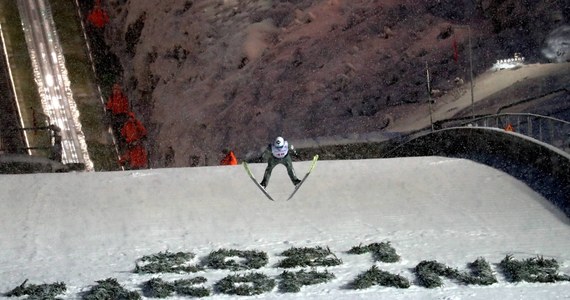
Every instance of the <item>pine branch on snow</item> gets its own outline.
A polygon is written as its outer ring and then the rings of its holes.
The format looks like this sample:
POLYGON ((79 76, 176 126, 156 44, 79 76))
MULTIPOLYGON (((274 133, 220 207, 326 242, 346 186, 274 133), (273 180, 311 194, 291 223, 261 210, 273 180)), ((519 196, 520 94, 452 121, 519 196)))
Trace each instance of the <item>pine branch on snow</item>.
POLYGON ((282 292, 299 292, 302 286, 307 285, 312 285, 327 282, 335 278, 335 275, 325 270, 324 272, 318 272, 314 270, 307 272, 304 270, 299 270, 301 271, 295 272, 284 271, 284 272, 278 276, 281 280, 279 284, 279 290, 282 292))
POLYGON ((216 269, 229 269, 233 271, 243 270, 258 269, 268 264, 268 254, 262 251, 248 250, 224 249, 220 249, 209 254, 207 258, 207 266, 216 269), (232 259, 228 259, 231 257, 239 257, 245 260, 242 262, 237 262, 232 259))
POLYGON ((214 285, 215 290, 222 293, 234 295, 240 295, 245 296, 258 295, 263 293, 270 292, 274 288, 276 284, 275 280, 262 273, 250 273, 248 274, 244 274, 230 275, 223 278, 214 285))
POLYGON ((174 285, 167 282, 159 278, 153 278, 146 282, 143 287, 143 295, 147 297, 156 298, 165 298, 171 296, 174 291, 174 285))
POLYGON ((364 289, 370 287, 374 285, 378 285, 390 287, 403 288, 410 288, 410 283, 408 279, 402 276, 383 271, 377 268, 377 266, 373 266, 368 270, 361 274, 353 281, 347 286, 352 289, 364 289))
POLYGON ((414 270, 418 278, 420 285, 429 288, 433 288, 442 286, 443 284, 442 280, 440 276, 451 278, 457 278, 459 274, 458 270, 448 267, 444 264, 440 263, 436 261, 427 261, 423 260, 417 265, 414 270))
POLYGON ((342 260, 337 258, 335 254, 327 247, 326 249, 319 246, 312 248, 299 248, 293 247, 285 251, 280 254, 288 257, 278 262, 277 267, 284 268, 305 267, 328 266, 334 266, 342 264, 342 260))
POLYGON ((189 263, 195 256, 195 254, 190 252, 180 252, 174 253, 166 251, 151 255, 147 255, 137 260, 134 272, 137 273, 149 273, 153 274, 160 273, 182 273, 197 272, 203 270, 202 266, 194 265, 190 265, 189 263))
POLYGON ((26 295, 30 297, 27 299, 59 299, 54 296, 65 293, 66 289, 65 283, 61 282, 49 284, 45 284, 37 285, 31 284, 26 286, 27 278, 21 285, 15 288, 11 291, 5 294, 8 297, 18 297, 26 295))
POLYGON ((499 264, 508 280, 512 282, 518 282, 522 281, 531 282, 547 282, 570 281, 570 276, 566 275, 562 275, 558 273, 559 265, 555 259, 546 259, 542 256, 530 258, 521 261, 514 259, 512 255, 507 255, 499 264))
POLYGON ((396 262, 400 260, 400 256, 397 254, 395 249, 391 246, 390 242, 383 242, 379 243, 372 243, 366 246, 359 245, 352 248, 347 252, 350 254, 362 254, 372 252, 375 261, 379 261, 383 262, 390 263, 396 262))
POLYGON ((207 288, 194 286, 200 284, 207 282, 207 278, 200 276, 194 278, 188 279, 184 279, 178 280, 174 282, 175 290, 179 295, 183 295, 195 297, 203 297, 210 296, 210 290, 207 288))
POLYGON ((136 292, 127 290, 120 285, 115 278, 108 278, 108 279, 96 281, 99 284, 83 295, 82 299, 87 300, 140 300, 141 296, 136 292))
POLYGON ((167 282, 159 278, 153 278, 145 283, 143 286, 143 292, 144 296, 154 298, 165 298, 171 296, 175 292, 180 295, 196 297, 205 297, 210 295, 210 290, 204 287, 198 287, 194 285, 205 283, 208 280, 204 277, 200 276, 194 278, 177 280, 173 282, 167 282))
POLYGON ((418 264, 414 270, 418 278, 420 285, 429 288, 439 287, 443 285, 442 279, 439 277, 442 276, 450 279, 454 279, 462 283, 467 284, 490 285, 496 283, 497 281, 489 264, 484 258, 480 258, 467 265, 471 272, 461 272, 454 268, 449 267, 436 261, 423 261, 418 264))
POLYGON ((471 273, 461 273, 458 279, 462 282, 468 284, 487 285, 491 285, 498 282, 493 272, 489 263, 483 258, 479 258, 473 262, 468 264, 468 268, 470 269, 471 273))

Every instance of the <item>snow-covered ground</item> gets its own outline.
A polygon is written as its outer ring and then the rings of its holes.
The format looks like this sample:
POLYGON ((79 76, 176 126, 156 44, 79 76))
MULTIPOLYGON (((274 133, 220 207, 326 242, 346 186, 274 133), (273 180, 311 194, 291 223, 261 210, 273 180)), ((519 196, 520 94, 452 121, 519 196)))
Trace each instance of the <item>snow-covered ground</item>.
MULTIPOLYGON (((542 284, 507 282, 497 265, 508 253, 518 260, 541 255, 559 260, 561 273, 570 274, 570 220, 547 200, 509 175, 472 161, 439 157, 348 161, 319 161, 312 174, 292 201, 284 201, 293 189, 282 166, 275 169, 268 189, 277 201, 269 202, 250 180, 241 166, 229 166, 147 170, 129 172, 3 175, 0 181, 2 191, 0 215, 0 293, 8 292, 27 279, 33 284, 65 282, 68 290, 63 299, 77 299, 82 291, 90 290, 96 281, 112 277, 128 289, 140 291, 140 284, 158 275, 166 280, 205 276, 209 287, 222 278, 236 272, 209 269, 188 275, 180 274, 140 275, 132 272, 137 258, 163 251, 196 253, 198 261, 213 251, 223 248, 266 251, 269 257, 269 265, 257 271, 274 278, 284 270, 273 266, 283 258, 280 253, 292 247, 329 247, 344 264, 328 268, 337 278, 327 283, 303 287, 301 292, 283 294, 277 290, 254 297, 241 297, 215 293, 206 299, 252 298, 279 299, 569 299, 570 282, 542 284), (430 289, 419 286, 411 270, 422 260, 435 260, 463 270, 479 256, 491 263, 499 282, 490 286, 462 285, 446 279, 442 288, 430 289), (343 287, 375 264, 381 269, 407 277, 413 284, 408 290, 376 286, 362 290, 351 290, 343 287), (389 240, 402 259, 398 263, 374 263, 370 254, 354 255, 345 253, 354 246, 389 240)), ((310 162, 299 162, 294 165, 300 175, 308 168, 310 162)), ((265 164, 252 164, 252 171, 261 178, 265 164)))

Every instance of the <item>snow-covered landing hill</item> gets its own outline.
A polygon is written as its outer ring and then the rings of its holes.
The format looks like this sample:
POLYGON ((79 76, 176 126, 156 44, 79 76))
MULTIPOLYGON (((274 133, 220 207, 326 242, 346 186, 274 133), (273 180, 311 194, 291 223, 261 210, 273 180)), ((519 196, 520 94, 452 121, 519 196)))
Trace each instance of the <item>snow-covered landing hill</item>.
MULTIPOLYGON (((147 170, 130 172, 3 175, 0 181, 1 195, 0 224, 0 292, 5 293, 19 285, 26 279, 35 284, 63 281, 69 287, 64 299, 76 299, 99 280, 114 277, 128 289, 140 291, 140 285, 154 276, 132 273, 137 258, 167 250, 193 252, 200 259, 221 248, 266 251, 269 257, 269 265, 258 271, 274 278, 283 271, 274 265, 283 258, 280 253, 292 247, 329 247, 344 264, 328 268, 337 278, 327 283, 303 287, 299 293, 283 294, 275 290, 257 297, 267 299, 482 299, 553 299, 570 297, 570 282, 544 284, 507 282, 496 264, 510 253, 518 260, 542 255, 559 260, 562 273, 570 274, 570 222, 564 214, 542 197, 509 175, 467 160, 436 157, 412 158, 345 161, 321 161, 292 201, 284 201, 293 188, 282 166, 275 169, 268 190, 278 201, 271 202, 253 185, 241 166, 230 166, 147 170), (490 286, 465 286, 446 279, 442 288, 428 289, 418 285, 411 270, 422 260, 435 260, 462 270, 480 256, 491 263, 499 282, 490 286), (413 283, 409 290, 376 286, 362 290, 350 290, 343 287, 374 264, 383 270, 406 277, 413 283), (401 257, 398 263, 374 263, 370 255, 352 255, 345 253, 354 246, 389 241, 401 257)), ((200 273, 188 275, 161 274, 162 279, 171 280, 201 275, 208 279, 207 288, 234 271, 207 269, 200 273)), ((310 162, 298 162, 294 166, 300 175, 308 168, 310 162)), ((260 179, 265 166, 253 163, 252 170, 260 179)), ((232 296, 215 293, 211 298, 228 299, 232 296)))

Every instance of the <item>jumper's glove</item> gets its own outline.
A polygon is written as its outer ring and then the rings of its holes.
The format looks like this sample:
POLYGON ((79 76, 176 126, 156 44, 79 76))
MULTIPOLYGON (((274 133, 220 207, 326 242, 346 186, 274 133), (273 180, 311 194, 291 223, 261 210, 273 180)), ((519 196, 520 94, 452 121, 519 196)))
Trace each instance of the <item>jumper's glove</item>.
POLYGON ((289 149, 293 154, 293 155, 297 156, 298 155, 293 145, 291 145, 289 149))

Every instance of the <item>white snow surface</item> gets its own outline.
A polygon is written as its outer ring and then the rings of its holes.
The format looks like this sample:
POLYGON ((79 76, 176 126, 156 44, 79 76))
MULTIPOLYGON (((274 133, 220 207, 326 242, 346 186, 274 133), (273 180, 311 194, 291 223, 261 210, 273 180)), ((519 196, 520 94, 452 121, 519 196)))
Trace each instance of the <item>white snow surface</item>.
MULTIPOLYGON (((570 223, 568 217, 547 200, 510 175, 484 165, 467 160, 438 157, 337 161, 319 161, 314 171, 292 200, 285 201, 293 188, 282 165, 275 168, 267 191, 277 200, 269 201, 250 180, 242 166, 201 167, 118 172, 13 175, 2 175, 0 182, 2 193, 0 215, 0 293, 4 294, 28 279, 31 284, 65 282, 68 288, 62 299, 78 299, 98 281, 112 277, 129 290, 141 291, 141 284, 156 276, 168 281, 199 276, 207 277, 206 288, 235 271, 208 269, 192 274, 133 274, 136 260, 142 256, 167 251, 196 253, 196 264, 211 252, 223 248, 266 251, 270 264, 256 271, 275 278, 285 270, 274 266, 284 258, 280 253, 292 247, 329 247, 344 264, 316 270, 333 272, 337 277, 326 283, 302 287, 299 293, 282 293, 277 290, 256 296, 245 297, 214 293, 207 299, 570 299, 570 283, 511 283, 506 280, 497 265, 508 253, 519 259, 542 256, 559 260, 561 273, 570 274, 570 223), (421 260, 435 260, 461 270, 480 256, 490 262, 499 282, 490 286, 464 285, 444 278, 444 287, 431 289, 419 286, 412 270, 421 260), (406 277, 413 283, 409 289, 375 286, 361 290, 345 289, 346 284, 374 265, 383 270, 406 277), (370 254, 357 255, 345 253, 354 246, 389 241, 401 257, 398 263, 374 262, 370 254)), ((310 162, 295 162, 296 172, 302 176, 310 162)), ((251 169, 259 179, 266 164, 252 164, 251 169)), ((167 299, 184 299, 178 295, 167 299)))

